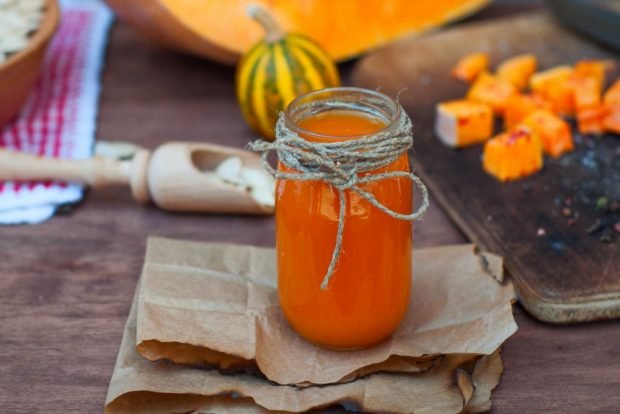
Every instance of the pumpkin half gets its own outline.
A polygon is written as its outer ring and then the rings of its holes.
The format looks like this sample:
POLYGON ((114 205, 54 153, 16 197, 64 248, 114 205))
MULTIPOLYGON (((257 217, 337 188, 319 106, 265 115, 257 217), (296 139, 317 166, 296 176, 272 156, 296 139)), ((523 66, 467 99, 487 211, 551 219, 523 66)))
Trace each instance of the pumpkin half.
POLYGON ((324 48, 331 57, 338 61, 347 59, 406 35, 425 31, 475 12, 491 1, 489 0, 443 0, 439 1, 409 0, 233 0, 106 0, 122 20, 126 21, 159 44, 226 63, 234 63, 257 42, 261 39, 263 34, 261 28, 247 16, 246 9, 251 4, 257 4, 271 10, 284 31, 302 34, 312 39, 324 48))

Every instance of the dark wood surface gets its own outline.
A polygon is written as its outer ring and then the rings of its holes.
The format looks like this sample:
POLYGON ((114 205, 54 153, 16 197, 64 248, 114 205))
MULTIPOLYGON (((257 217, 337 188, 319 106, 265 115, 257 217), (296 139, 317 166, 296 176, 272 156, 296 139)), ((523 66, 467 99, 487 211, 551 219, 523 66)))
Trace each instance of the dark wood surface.
MULTIPOLYGON (((135 205, 127 191, 113 189, 89 193, 72 214, 58 217, 40 226, 0 227, 0 413, 100 413, 143 258, 146 236, 153 235, 210 241, 225 241, 269 246, 274 244, 273 220, 269 218, 222 216, 175 215, 135 205)), ((253 136, 246 129, 233 99, 233 75, 230 69, 147 47, 142 40, 121 25, 114 29, 103 81, 104 85, 98 133, 100 138, 133 140, 150 148, 171 139, 202 140, 242 146, 253 136)), ((494 413, 617 413, 620 405, 620 324, 612 321, 562 327, 545 325, 532 319, 518 305, 515 311, 520 330, 506 344, 503 353, 506 369, 502 383, 494 394, 494 413)), ((415 230, 416 248, 466 241, 434 201, 431 210, 415 230)))
POLYGON ((608 231, 614 239, 613 223, 620 220, 620 210, 616 213, 604 212, 596 207, 598 199, 603 196, 610 200, 620 200, 620 139, 610 134, 597 138, 575 134, 576 150, 558 159, 546 158, 543 171, 527 179, 503 184, 484 172, 481 163, 482 145, 456 151, 440 143, 434 134, 435 103, 464 97, 468 86, 449 77, 449 70, 462 55, 482 50, 489 53, 493 64, 521 53, 535 53, 542 69, 587 58, 614 58, 618 56, 564 29, 547 14, 537 11, 518 18, 511 17, 493 21, 460 26, 417 41, 409 40, 394 44, 362 59, 357 67, 354 79, 361 86, 380 89, 393 96, 406 87, 399 99, 414 119, 416 136, 414 156, 421 174, 445 209, 470 239, 489 250, 503 256, 516 284, 521 302, 534 315, 542 320, 562 323, 620 317, 620 240, 605 244, 599 239, 608 231), (605 229, 589 234, 588 229, 598 220, 605 229), (575 221, 571 226, 567 214, 575 221))

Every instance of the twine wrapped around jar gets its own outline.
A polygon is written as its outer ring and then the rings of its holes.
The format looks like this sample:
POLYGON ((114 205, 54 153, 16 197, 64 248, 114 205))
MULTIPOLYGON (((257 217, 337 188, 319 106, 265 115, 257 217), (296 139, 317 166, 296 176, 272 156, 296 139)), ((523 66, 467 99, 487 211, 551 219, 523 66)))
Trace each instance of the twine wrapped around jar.
POLYGON ((341 252, 347 204, 345 192, 352 191, 386 214, 397 219, 409 221, 417 220, 422 217, 429 205, 428 192, 422 181, 413 172, 391 171, 361 176, 359 174, 371 172, 389 166, 413 146, 412 122, 402 108, 395 128, 356 139, 331 142, 311 142, 301 137, 287 126, 284 113, 280 114, 276 127, 276 140, 272 142, 257 140, 249 144, 249 149, 260 153, 265 169, 277 180, 320 181, 327 183, 338 191, 339 201, 339 216, 336 241, 330 263, 321 285, 322 290, 327 289, 336 267, 341 252), (373 194, 363 189, 360 185, 399 177, 409 178, 420 190, 423 197, 421 206, 412 214, 404 214, 391 210, 379 202, 373 194), (271 166, 268 160, 268 155, 272 150, 276 152, 280 162, 294 172, 279 171, 271 166))

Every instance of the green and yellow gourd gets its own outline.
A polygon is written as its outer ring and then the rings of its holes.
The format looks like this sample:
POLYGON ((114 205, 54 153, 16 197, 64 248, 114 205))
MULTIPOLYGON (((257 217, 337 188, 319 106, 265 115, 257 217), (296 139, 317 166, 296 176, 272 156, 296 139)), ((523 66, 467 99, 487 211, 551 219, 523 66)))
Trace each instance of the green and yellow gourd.
POLYGON ((249 125, 267 139, 274 140, 274 129, 278 115, 294 98, 314 90, 330 87, 338 86, 340 82, 337 68, 333 61, 321 47, 305 36, 294 34, 284 34, 270 14, 260 6, 250 6, 247 11, 251 17, 263 26, 266 34, 265 38, 250 49, 240 62, 237 70, 236 81, 236 89, 237 97, 243 116, 249 125))

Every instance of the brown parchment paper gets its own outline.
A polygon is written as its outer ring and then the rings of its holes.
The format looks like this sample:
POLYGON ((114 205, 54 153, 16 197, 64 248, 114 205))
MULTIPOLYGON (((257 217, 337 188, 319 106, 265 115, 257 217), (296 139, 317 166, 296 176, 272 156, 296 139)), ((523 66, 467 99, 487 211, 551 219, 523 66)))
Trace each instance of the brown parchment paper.
POLYGON ((489 356, 463 355, 438 357, 432 368, 424 372, 411 374, 391 373, 375 373, 345 384, 317 385, 302 387, 279 385, 260 376, 244 373, 224 374, 215 369, 204 369, 172 363, 164 360, 155 362, 145 359, 136 352, 137 302, 135 298, 130 312, 106 400, 105 414, 169 414, 173 413, 216 414, 247 414, 275 412, 300 412, 340 403, 349 408, 354 407, 363 411, 402 413, 450 414, 482 412, 490 408, 490 391, 498 384, 503 368, 498 350, 489 356))
POLYGON ((221 368, 241 367, 250 368, 255 364, 267 378, 280 384, 324 384, 348 381, 353 378, 378 371, 424 372, 435 355, 491 355, 517 328, 512 313, 514 292, 511 283, 502 283, 502 259, 492 254, 475 254, 473 244, 413 250, 413 284, 411 304, 404 322, 393 336, 379 345, 364 350, 348 352, 332 351, 312 345, 297 335, 288 325, 278 307, 276 287, 275 253, 273 249, 234 245, 191 242, 157 238, 151 238, 148 242, 138 306, 137 351, 150 360, 169 359, 177 363, 217 365, 221 368))

